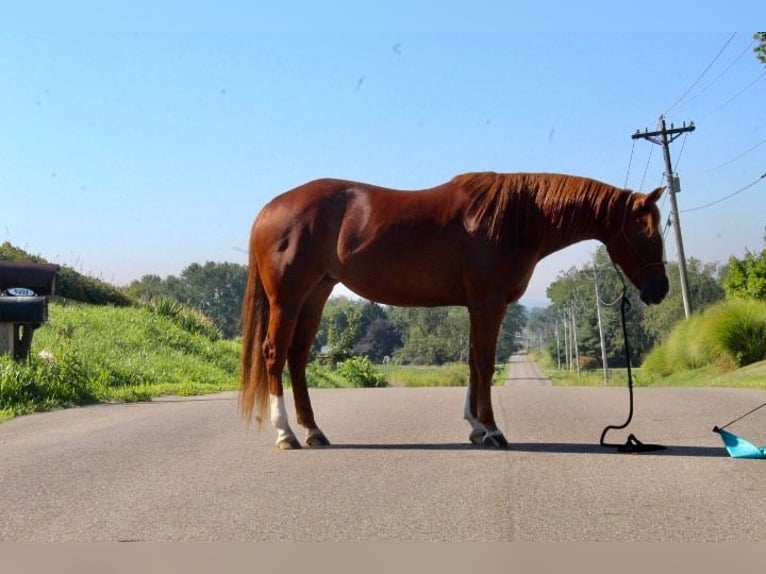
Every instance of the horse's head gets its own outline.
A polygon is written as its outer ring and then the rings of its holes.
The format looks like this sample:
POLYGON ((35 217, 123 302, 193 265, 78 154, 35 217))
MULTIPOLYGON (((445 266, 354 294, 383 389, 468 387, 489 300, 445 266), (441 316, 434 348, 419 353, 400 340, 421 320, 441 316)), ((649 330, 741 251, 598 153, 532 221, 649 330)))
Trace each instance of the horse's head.
POLYGON ((643 302, 649 304, 656 304, 661 302, 668 292, 669 284, 665 269, 663 239, 660 227, 660 215, 656 202, 665 190, 661 187, 648 194, 634 193, 628 199, 620 229, 614 233, 606 246, 610 256, 639 291, 643 302))

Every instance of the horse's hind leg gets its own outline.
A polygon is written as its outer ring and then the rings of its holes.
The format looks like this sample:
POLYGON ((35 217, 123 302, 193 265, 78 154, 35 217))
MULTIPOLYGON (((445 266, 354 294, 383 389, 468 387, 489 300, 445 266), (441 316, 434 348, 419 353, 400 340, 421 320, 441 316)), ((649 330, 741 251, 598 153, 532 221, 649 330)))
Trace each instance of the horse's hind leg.
POLYGON ((306 366, 309 359, 311 347, 321 321, 322 313, 325 304, 336 282, 329 280, 324 280, 318 284, 304 303, 294 331, 292 342, 288 354, 288 361, 298 423, 307 429, 306 443, 309 447, 330 445, 329 441, 316 424, 306 382, 306 366))
POLYGON ((289 425, 283 394, 282 375, 290 342, 296 322, 295 316, 291 313, 285 312, 285 307, 271 303, 270 308, 270 314, 268 332, 263 345, 263 354, 265 358, 270 400, 270 411, 271 421, 278 434, 276 442, 280 449, 285 450, 300 448, 300 445, 289 425))

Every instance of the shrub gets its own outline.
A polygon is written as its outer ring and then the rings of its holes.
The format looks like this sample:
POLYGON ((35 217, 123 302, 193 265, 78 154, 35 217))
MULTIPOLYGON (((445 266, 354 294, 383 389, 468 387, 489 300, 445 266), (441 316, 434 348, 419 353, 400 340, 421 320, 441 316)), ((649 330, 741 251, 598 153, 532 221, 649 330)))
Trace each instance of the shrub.
POLYGON ((717 306, 711 309, 708 315, 707 329, 709 338, 716 344, 720 352, 732 360, 737 367, 741 367, 762 360, 766 359, 766 302, 751 300, 732 300, 723 305, 717 306))
POLYGON ((722 302, 711 307, 701 314, 693 316, 677 325, 663 345, 654 349, 648 356, 643 365, 648 371, 666 376, 679 371, 690 370, 711 366, 721 370, 731 370, 766 359, 766 302, 739 299, 722 302))
POLYGON ((349 359, 340 364, 338 371, 340 375, 350 383, 354 387, 383 387, 387 386, 384 375, 374 366, 368 357, 364 356, 356 356, 349 359))

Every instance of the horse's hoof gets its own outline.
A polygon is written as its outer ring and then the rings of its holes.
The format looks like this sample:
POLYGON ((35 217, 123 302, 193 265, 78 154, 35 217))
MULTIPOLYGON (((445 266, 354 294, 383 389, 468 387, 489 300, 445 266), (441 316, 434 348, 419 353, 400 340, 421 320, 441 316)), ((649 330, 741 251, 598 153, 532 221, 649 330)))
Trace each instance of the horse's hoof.
POLYGON ((485 430, 479 429, 473 429, 470 434, 469 437, 470 440, 474 445, 481 446, 484 444, 484 438, 486 434, 485 430))
POLYGON ((301 449, 301 445, 299 441, 294 437, 288 437, 277 442, 277 446, 278 446, 280 450, 292 450, 301 449))
POLYGON ((330 442, 321 430, 317 429, 312 429, 314 430, 310 431, 306 439, 306 445, 312 448, 317 447, 329 446, 330 442))
POLYGON ((501 431, 497 430, 492 431, 488 431, 484 434, 482 444, 487 447, 496 448, 506 448, 509 446, 507 441, 501 431))

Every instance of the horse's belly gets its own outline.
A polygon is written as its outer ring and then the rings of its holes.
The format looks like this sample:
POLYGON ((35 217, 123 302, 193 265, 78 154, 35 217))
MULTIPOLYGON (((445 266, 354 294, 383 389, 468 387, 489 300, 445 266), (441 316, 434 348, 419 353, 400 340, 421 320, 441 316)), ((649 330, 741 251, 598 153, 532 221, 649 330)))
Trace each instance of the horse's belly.
POLYGON ((399 306, 426 306, 459 305, 464 303, 463 285, 460 277, 425 263, 416 266, 400 265, 386 265, 383 261, 370 265, 347 265, 342 272, 338 274, 337 279, 352 291, 364 298, 384 304, 399 306))

